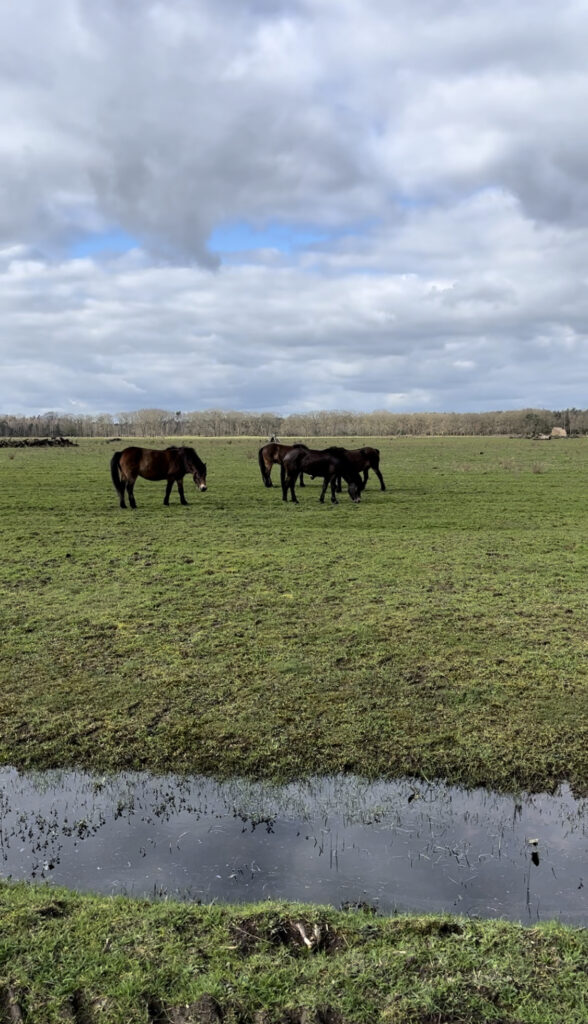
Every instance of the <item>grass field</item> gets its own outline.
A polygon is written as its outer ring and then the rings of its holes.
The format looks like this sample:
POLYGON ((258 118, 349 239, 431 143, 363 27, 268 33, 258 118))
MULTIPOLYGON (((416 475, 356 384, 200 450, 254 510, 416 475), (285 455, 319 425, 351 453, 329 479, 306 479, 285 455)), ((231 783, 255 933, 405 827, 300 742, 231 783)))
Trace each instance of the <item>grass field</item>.
POLYGON ((278 903, 236 908, 214 906, 204 907, 74 895, 64 891, 0 884, 0 1019, 38 1024, 150 1024, 376 1024, 564 1024, 584 1024, 588 1008, 586 972, 588 932, 548 924, 529 929, 499 921, 482 922, 448 917, 373 918, 370 914, 278 903), (8 1016, 15 1003, 24 1016, 8 1016))
POLYGON ((565 778, 580 792, 588 791, 588 439, 540 443, 502 438, 348 439, 345 444, 374 443, 380 447, 387 492, 381 493, 372 477, 359 507, 344 494, 338 507, 318 504, 318 480, 299 493, 300 506, 283 505, 279 489, 263 489, 257 463, 258 439, 200 439, 192 442, 208 464, 209 492, 200 495, 187 480, 188 509, 180 507, 175 490, 169 508, 162 507, 164 484, 137 482, 137 511, 120 511, 109 477, 108 460, 119 444, 84 440, 75 449, 0 450, 1 621, 0 762, 28 768, 79 765, 100 770, 130 768, 288 779, 306 774, 351 771, 370 776, 409 774, 507 790, 551 788, 565 778))

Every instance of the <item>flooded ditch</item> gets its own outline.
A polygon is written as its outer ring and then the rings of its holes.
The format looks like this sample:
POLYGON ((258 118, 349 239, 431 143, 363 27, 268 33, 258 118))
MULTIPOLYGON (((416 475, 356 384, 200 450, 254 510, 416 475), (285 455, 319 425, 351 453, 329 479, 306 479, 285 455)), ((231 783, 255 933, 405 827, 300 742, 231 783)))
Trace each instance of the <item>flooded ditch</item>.
POLYGON ((19 774, 15 769, 0 769, 0 875, 5 878, 55 882, 82 891, 232 903, 278 898, 344 905, 368 903, 383 913, 448 911, 483 917, 502 917, 527 923, 548 919, 588 926, 588 800, 575 800, 566 786, 556 795, 510 797, 406 780, 370 783, 355 777, 316 778, 282 787, 240 780, 221 784, 204 778, 153 777, 139 772, 103 777, 64 771, 19 774))

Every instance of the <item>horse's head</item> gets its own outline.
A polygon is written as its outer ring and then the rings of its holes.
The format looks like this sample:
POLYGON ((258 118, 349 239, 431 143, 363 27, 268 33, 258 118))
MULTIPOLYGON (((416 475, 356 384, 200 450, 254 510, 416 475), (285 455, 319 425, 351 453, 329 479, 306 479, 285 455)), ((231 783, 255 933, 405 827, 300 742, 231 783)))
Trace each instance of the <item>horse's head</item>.
POLYGON ((205 463, 201 461, 194 449, 188 448, 185 451, 185 462, 187 470, 193 475, 194 483, 199 490, 203 492, 207 490, 206 475, 207 468, 205 463))
POLYGON ((362 488, 361 483, 361 477, 353 478, 349 481, 348 492, 350 497, 353 502, 358 503, 360 502, 360 497, 362 488))
POLYGON ((196 486, 203 492, 207 490, 206 475, 206 464, 202 463, 201 469, 193 471, 193 478, 196 486))

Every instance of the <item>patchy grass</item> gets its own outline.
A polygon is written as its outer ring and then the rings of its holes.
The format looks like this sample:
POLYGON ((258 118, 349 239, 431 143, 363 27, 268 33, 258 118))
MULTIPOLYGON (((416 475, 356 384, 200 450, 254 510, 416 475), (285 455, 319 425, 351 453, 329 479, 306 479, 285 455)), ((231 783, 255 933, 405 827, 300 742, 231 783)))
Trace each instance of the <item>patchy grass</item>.
POLYGON ((307 774, 351 771, 371 777, 407 774, 502 789, 549 789, 568 778, 577 791, 588 791, 587 685, 588 617, 586 582, 588 563, 587 440, 563 442, 543 448, 540 474, 533 442, 493 438, 378 439, 388 491, 381 493, 372 477, 359 507, 343 495, 339 507, 318 504, 318 480, 299 493, 300 506, 283 505, 278 488, 263 489, 257 463, 258 439, 192 441, 209 466, 209 491, 203 495, 186 486, 190 506, 182 509, 174 492, 169 508, 162 507, 164 485, 138 481, 136 512, 119 510, 107 465, 115 446, 96 439, 71 449, 0 451, 0 602, 2 625, 0 725, 0 762, 31 768, 77 765, 100 770, 128 768, 288 779, 307 774))
POLYGON ((17 1004, 28 1024, 52 1024, 62 1021, 89 1024, 167 1022, 202 1024, 372 1024, 373 1020, 401 1024, 492 1022, 511 1024, 579 1024, 586 1021, 588 990, 588 932, 551 924, 528 928, 499 921, 477 921, 439 916, 378 918, 365 911, 345 912, 305 905, 269 903, 240 908, 175 904, 78 895, 51 888, 0 884, 0 1007, 9 1021, 7 1006, 17 1004))

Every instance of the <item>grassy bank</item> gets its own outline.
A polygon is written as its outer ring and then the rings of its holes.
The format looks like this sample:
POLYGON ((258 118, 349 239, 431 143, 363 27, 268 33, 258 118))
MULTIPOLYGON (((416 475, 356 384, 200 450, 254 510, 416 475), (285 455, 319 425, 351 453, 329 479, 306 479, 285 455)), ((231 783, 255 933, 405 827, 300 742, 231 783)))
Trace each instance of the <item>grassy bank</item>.
POLYGON ((205 440, 194 442, 209 468, 209 493, 197 494, 189 481, 189 508, 162 505, 164 485, 138 481, 136 512, 120 510, 107 473, 110 454, 124 445, 84 440, 77 449, 0 450, 0 613, 2 624, 0 727, 0 762, 25 767, 80 765, 96 769, 142 768, 284 779, 310 773, 352 771, 369 776, 411 774, 503 789, 548 789, 566 777, 580 792, 588 790, 588 612, 586 590, 588 562, 587 441, 541 443, 495 438, 384 439, 378 443, 388 490, 382 494, 372 478, 358 508, 343 495, 339 507, 318 504, 318 481, 299 493, 300 506, 283 505, 278 489, 263 489, 257 464, 258 439, 205 440))
POLYGON ((0 884, 0 1004, 8 1021, 8 1005, 18 1004, 28 1024, 74 1021, 78 1024, 151 1022, 250 1024, 371 1024, 375 1021, 403 1024, 436 1024, 485 1021, 506 1024, 581 1024, 588 1014, 588 932, 548 924, 529 929, 503 922, 439 917, 376 918, 364 911, 344 912, 304 905, 271 903, 244 908, 190 906, 75 895, 59 889, 0 884))

